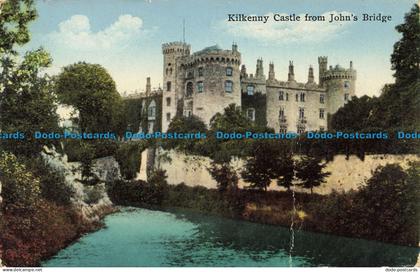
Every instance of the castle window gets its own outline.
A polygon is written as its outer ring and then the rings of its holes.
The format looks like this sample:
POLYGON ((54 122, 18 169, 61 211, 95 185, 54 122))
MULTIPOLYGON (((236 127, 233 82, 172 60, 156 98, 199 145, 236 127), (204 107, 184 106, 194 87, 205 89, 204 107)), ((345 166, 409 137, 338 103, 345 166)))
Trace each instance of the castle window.
POLYGON ((227 67, 226 70, 226 76, 232 76, 233 72, 233 69, 231 67, 227 67))
POLYGON ((170 122, 171 118, 171 114, 169 113, 167 113, 166 116, 166 121, 169 122, 170 122))
POLYGON ((319 109, 319 118, 321 119, 325 119, 325 110, 323 109, 319 109))
POLYGON ((193 84, 192 82, 188 82, 186 86, 186 96, 188 97, 192 96, 193 92, 193 84))
POLYGON ((300 101, 299 100, 299 95, 297 93, 295 97, 296 97, 296 102, 300 101))
POLYGON ((148 117, 151 118, 155 118, 156 114, 156 105, 154 101, 152 101, 149 106, 148 109, 148 117))
POLYGON ((301 102, 305 102, 305 93, 301 93, 300 96, 300 100, 301 102))
POLYGON ((247 111, 247 116, 251 121, 255 121, 255 109, 253 108, 248 108, 247 111))
POLYGON ((171 104, 171 99, 172 98, 168 97, 167 96, 166 101, 167 106, 170 106, 171 104))
POLYGON ((346 103, 349 99, 349 94, 347 93, 345 94, 344 95, 344 101, 346 101, 346 103))
POLYGON ((283 134, 287 133, 287 126, 283 125, 281 127, 280 125, 279 133, 283 134))
POLYGON ((199 67, 198 70, 198 76, 201 76, 199 77, 203 76, 203 67, 199 67))
POLYGON ((299 108, 299 119, 304 119, 305 115, 304 114, 304 108, 299 108))
POLYGON ((299 126, 297 128, 297 133, 299 134, 303 134, 305 131, 305 127, 299 126))
POLYGON ((325 100, 325 98, 324 94, 320 94, 320 101, 319 99, 320 103, 320 104, 324 104, 325 100))
POLYGON ((344 84, 344 88, 346 89, 350 88, 350 82, 349 81, 345 81, 344 84))
POLYGON ((284 100, 284 92, 283 91, 279 91, 279 100, 282 101, 284 100))
POLYGON ((290 94, 286 93, 286 101, 290 100, 289 99, 289 95, 290 94))
POLYGON ((231 81, 225 81, 225 91, 229 93, 232 93, 233 89, 233 82, 231 81))
POLYGON ((255 87, 252 85, 248 85, 247 88, 247 94, 250 95, 254 95, 254 91, 255 87))
POLYGON ((171 91, 171 83, 169 80, 166 85, 167 85, 166 91, 167 89, 167 91, 171 91))
POLYGON ((283 108, 280 108, 279 113, 279 118, 282 119, 285 117, 284 110, 283 108))
POLYGON ((204 89, 204 86, 202 81, 198 82, 197 83, 197 91, 198 93, 202 93, 204 89))

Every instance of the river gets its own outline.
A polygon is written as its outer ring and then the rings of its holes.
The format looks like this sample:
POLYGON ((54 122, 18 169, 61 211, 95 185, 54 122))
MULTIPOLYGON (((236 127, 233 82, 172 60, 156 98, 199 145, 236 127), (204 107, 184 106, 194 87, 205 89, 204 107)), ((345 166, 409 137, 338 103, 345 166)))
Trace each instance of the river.
POLYGON ((84 236, 49 260, 44 262, 42 266, 57 267, 88 267, 121 266, 125 267, 146 266, 273 266, 413 266, 416 262, 419 252, 418 248, 406 247, 359 239, 355 239, 297 230, 295 232, 294 246, 290 255, 290 232, 288 228, 254 223, 198 214, 179 210, 167 212, 135 208, 124 208, 119 212, 105 217, 106 227, 98 231, 84 236))

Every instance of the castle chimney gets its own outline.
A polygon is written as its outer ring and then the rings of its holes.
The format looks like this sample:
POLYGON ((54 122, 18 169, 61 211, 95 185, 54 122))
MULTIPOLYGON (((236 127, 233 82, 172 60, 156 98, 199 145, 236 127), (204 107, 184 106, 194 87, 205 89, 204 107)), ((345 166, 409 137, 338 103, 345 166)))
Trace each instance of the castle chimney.
POLYGON ((151 92, 151 81, 150 77, 147 77, 146 90, 146 95, 149 96, 151 92))
POLYGON ((308 83, 314 83, 314 78, 313 69, 312 65, 310 65, 308 75, 308 83))
POLYGON ((353 69, 353 63, 354 62, 350 61, 350 69, 353 69))
POLYGON ((243 78, 247 78, 248 74, 247 76, 246 67, 244 64, 241 66, 240 76, 243 78))
POLYGON ((263 65, 263 60, 261 59, 257 59, 257 63, 255 77, 258 78, 264 78, 263 65))
POLYGON ((293 62, 291 61, 289 61, 289 70, 288 77, 288 81, 295 81, 294 76, 294 69, 293 62))
POLYGON ((318 56, 319 72, 319 85, 322 86, 323 86, 324 82, 323 77, 325 73, 327 70, 328 60, 326 56, 320 56, 319 58, 318 56))
POLYGON ((269 66, 269 80, 275 80, 274 64, 275 63, 270 63, 269 66))
POLYGON ((233 43, 232 46, 232 50, 233 52, 237 52, 238 51, 238 47, 236 43, 233 43))

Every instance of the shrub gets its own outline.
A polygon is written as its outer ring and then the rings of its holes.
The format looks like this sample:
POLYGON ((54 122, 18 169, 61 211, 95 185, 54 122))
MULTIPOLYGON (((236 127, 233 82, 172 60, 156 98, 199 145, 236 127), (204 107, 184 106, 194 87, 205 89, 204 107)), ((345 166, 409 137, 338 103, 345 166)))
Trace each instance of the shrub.
POLYGON ((0 153, 0 178, 2 185, 2 195, 5 207, 13 205, 27 207, 33 206, 38 201, 41 192, 40 187, 40 180, 27 170, 26 166, 23 163, 19 162, 15 155, 6 152, 0 153))

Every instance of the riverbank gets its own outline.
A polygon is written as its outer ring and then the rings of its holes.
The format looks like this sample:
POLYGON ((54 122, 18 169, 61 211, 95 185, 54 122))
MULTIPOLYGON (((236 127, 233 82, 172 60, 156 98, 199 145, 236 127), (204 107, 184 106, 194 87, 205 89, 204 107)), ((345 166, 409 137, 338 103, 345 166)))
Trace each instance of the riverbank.
POLYGON ((154 178, 148 182, 138 180, 129 182, 116 183, 114 187, 110 189, 109 194, 114 203, 121 205, 163 209, 174 208, 185 208, 206 214, 210 214, 272 225, 289 226, 293 222, 300 229, 355 238, 359 238, 414 247, 418 247, 420 225, 418 208, 419 198, 418 169, 414 166, 405 173, 398 165, 390 165, 376 171, 371 179, 358 191, 352 191, 345 193, 334 192, 328 195, 321 195, 288 191, 281 192, 271 191, 262 191, 238 189, 230 192, 221 192, 216 189, 209 189, 201 186, 189 187, 184 184, 168 185, 162 180, 158 181, 154 178))
POLYGON ((1 238, 3 265, 17 267, 26 267, 39 266, 41 261, 49 258, 87 233, 95 231, 103 227, 102 219, 107 215, 116 211, 115 207, 102 207, 100 212, 96 214, 100 220, 86 220, 82 214, 81 210, 77 210, 75 207, 58 205, 52 202, 41 200, 29 209, 25 208, 17 208, 10 210, 6 210, 2 215, 1 238))

